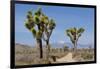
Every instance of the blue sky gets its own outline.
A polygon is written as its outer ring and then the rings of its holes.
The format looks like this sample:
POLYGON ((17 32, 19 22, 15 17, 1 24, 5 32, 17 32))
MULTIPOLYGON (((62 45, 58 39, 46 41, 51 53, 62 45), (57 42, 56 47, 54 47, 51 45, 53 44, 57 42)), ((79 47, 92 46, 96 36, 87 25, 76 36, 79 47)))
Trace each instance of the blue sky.
POLYGON ((94 33, 93 35, 94 31, 94 8, 87 8, 71 7, 66 7, 50 6, 36 5, 32 4, 34 5, 24 4, 16 4, 15 7, 15 42, 18 43, 25 44, 33 46, 35 44, 36 44, 35 40, 32 35, 32 34, 29 30, 25 28, 24 23, 26 19, 26 15, 29 10, 33 10, 33 14, 37 9, 39 7, 41 7, 43 12, 50 18, 53 18, 55 20, 56 24, 56 28, 54 29, 52 34, 50 38, 50 43, 54 43, 58 42, 62 43, 64 42, 68 42, 72 43, 71 42, 68 36, 66 36, 65 30, 69 28, 75 27, 79 28, 82 27, 86 30, 85 31, 79 39, 78 43, 81 44, 92 44, 90 43, 94 44, 94 33))

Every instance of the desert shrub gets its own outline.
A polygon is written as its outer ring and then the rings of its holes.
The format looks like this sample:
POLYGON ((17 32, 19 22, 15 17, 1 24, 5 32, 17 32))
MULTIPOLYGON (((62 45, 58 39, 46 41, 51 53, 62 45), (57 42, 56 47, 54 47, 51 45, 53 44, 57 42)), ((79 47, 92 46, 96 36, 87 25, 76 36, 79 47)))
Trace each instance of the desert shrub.
POLYGON ((40 63, 41 64, 50 64, 52 62, 48 61, 50 60, 42 59, 40 63))
POLYGON ((81 57, 86 60, 91 60, 93 58, 93 54, 91 53, 83 53, 82 52, 81 57))
POLYGON ((65 45, 63 48, 64 52, 68 51, 68 49, 69 47, 65 45))

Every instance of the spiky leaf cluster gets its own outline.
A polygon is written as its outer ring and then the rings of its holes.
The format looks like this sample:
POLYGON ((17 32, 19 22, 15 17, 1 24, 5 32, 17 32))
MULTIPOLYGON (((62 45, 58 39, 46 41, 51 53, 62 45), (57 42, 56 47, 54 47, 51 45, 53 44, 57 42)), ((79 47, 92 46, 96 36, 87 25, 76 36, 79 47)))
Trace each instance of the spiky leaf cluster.
POLYGON ((42 36, 45 36, 44 40, 49 40, 50 37, 52 32, 56 25, 54 20, 52 19, 48 19, 48 17, 44 15, 44 19, 43 24, 44 22, 44 35, 42 36))
POLYGON ((71 41, 72 41, 73 45, 75 42, 76 40, 77 42, 79 38, 84 31, 84 29, 82 28, 77 29, 77 28, 74 27, 74 28, 67 29, 66 32, 68 36, 69 36, 71 41))
POLYGON ((34 17, 32 11, 28 11, 27 15, 27 19, 25 23, 25 27, 32 32, 33 36, 38 39, 42 38, 44 32, 48 35, 50 35, 50 31, 54 29, 55 27, 55 23, 53 19, 49 19, 46 15, 44 15, 41 8, 40 8, 34 13, 34 17))
POLYGON ((27 15, 27 19, 25 23, 25 27, 32 32, 33 36, 38 39, 40 39, 42 37, 43 27, 41 23, 41 17, 42 13, 41 12, 41 8, 40 8, 34 13, 34 17, 32 11, 28 11, 27 15))

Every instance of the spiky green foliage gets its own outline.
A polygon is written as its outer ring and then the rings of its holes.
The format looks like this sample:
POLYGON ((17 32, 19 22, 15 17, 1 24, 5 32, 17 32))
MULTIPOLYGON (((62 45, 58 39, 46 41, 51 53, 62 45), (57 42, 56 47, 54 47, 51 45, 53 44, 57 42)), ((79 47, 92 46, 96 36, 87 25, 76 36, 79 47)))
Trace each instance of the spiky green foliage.
POLYGON ((78 28, 73 27, 75 28, 71 28, 66 30, 67 36, 69 36, 73 44, 74 43, 75 43, 76 40, 77 42, 79 38, 84 31, 84 29, 82 28, 76 29, 78 28))
POLYGON ((25 23, 26 28, 30 30, 32 29, 30 28, 33 28, 35 26, 32 14, 32 11, 28 11, 27 15, 27 19, 25 23))
POLYGON ((49 25, 49 29, 52 30, 54 29, 56 25, 53 19, 51 19, 49 25))
POLYGON ((52 19, 48 19, 47 17, 45 18, 44 19, 44 35, 42 35, 46 37, 43 39, 48 41, 52 33, 52 32, 56 26, 55 21, 52 19))
POLYGON ((37 32, 34 27, 30 29, 32 30, 31 31, 35 39, 36 35, 37 32))
POLYGON ((41 39, 42 37, 42 35, 44 30, 42 22, 42 17, 43 19, 41 8, 40 8, 34 13, 34 17, 32 11, 28 11, 27 15, 27 19, 25 23, 26 28, 32 32, 34 37, 38 39, 41 39))

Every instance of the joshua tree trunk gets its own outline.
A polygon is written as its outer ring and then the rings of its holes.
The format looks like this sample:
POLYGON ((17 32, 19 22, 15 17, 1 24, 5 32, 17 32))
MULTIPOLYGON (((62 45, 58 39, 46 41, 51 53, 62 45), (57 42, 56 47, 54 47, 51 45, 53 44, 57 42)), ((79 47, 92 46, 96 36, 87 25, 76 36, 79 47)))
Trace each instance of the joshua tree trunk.
POLYGON ((39 58, 41 58, 39 59, 43 58, 43 54, 42 47, 42 40, 41 39, 37 39, 37 50, 38 54, 37 52, 39 58))
POLYGON ((74 51, 73 57, 75 57, 77 53, 77 42, 75 40, 74 47, 73 53, 74 51))
POLYGON ((50 63, 49 59, 50 55, 50 51, 49 40, 46 40, 46 55, 47 63, 50 63))
POLYGON ((49 51, 50 51, 49 40, 47 40, 46 43, 46 47, 48 50, 49 51))
MULTIPOLYGON (((43 53, 42 46, 42 42, 41 38, 39 39, 37 39, 38 48, 39 52, 40 53, 39 58, 43 58, 43 53)), ((40 30, 40 24, 38 24, 38 30, 40 30)))

